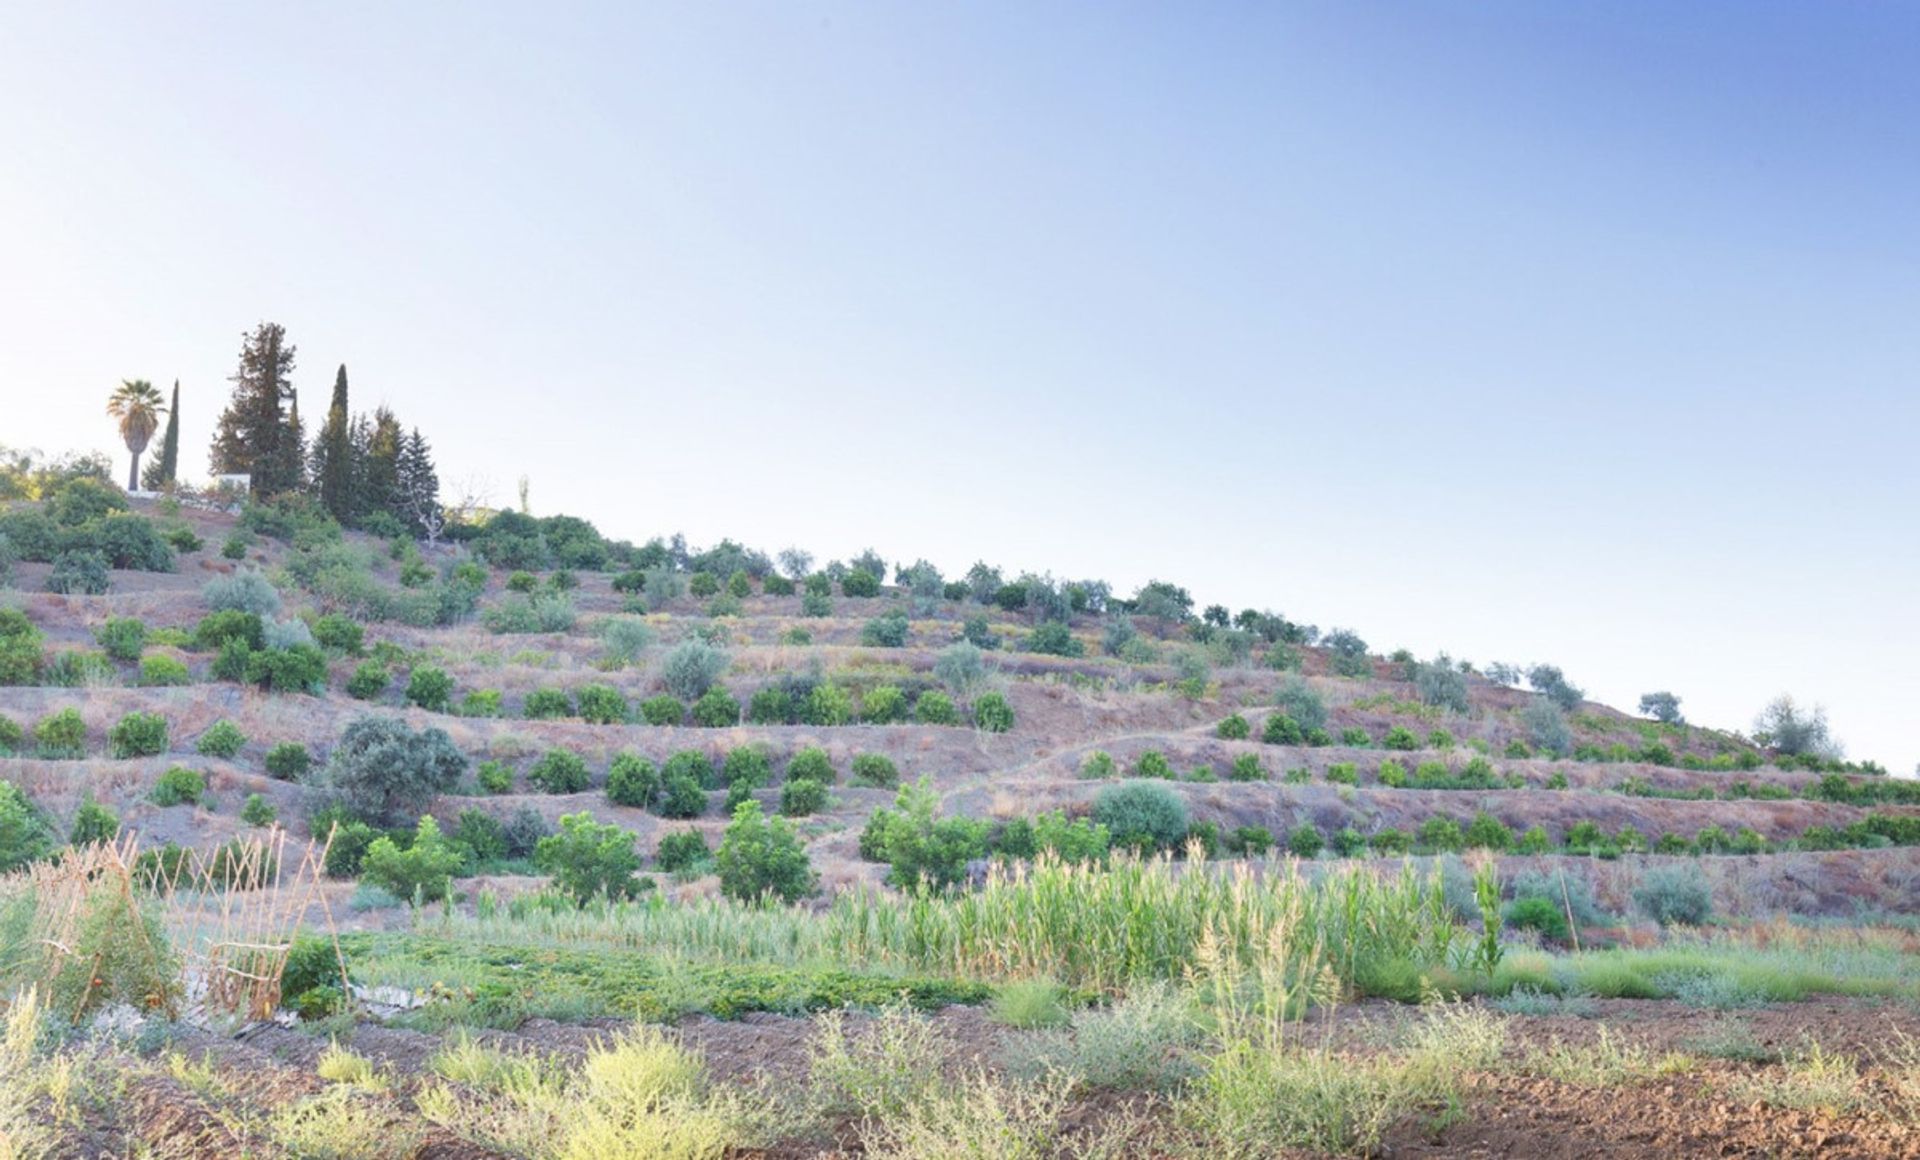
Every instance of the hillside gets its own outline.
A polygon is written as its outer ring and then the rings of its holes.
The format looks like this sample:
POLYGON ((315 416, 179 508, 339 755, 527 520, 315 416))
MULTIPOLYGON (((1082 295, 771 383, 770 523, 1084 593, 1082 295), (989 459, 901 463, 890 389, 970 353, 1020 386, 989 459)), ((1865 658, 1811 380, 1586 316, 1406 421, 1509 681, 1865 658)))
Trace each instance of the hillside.
MULTIPOLYGON (((1688 985, 1667 966, 1623 967, 1638 983, 1576 986, 1544 955, 1677 945, 1675 918, 1798 940, 1796 920, 1841 921, 1876 954, 1905 946, 1877 925, 1920 908, 1920 795, 1871 768, 1759 748, 1750 738, 1588 703, 1554 671, 1524 690, 1444 662, 1387 657, 1265 612, 1196 614, 1183 590, 1157 584, 1125 602, 1093 585, 950 582, 900 563, 874 574, 839 564, 787 578, 756 553, 610 544, 582 524, 513 518, 432 546, 339 531, 297 505, 235 513, 162 498, 132 504, 170 548, 170 570, 109 569, 104 594, 54 593, 58 535, 77 535, 128 515, 67 513, 58 499, 0 514, 0 532, 29 547, 11 569, 11 683, 0 689, 0 742, 16 737, 0 775, 22 792, 54 848, 110 810, 122 836, 209 853, 281 827, 297 842, 333 843, 305 921, 340 931, 354 985, 399 987, 400 1011, 361 1010, 354 1042, 406 1074, 450 1026, 492 1027, 521 1047, 580 1057, 590 1038, 566 1026, 619 1015, 804 1011, 904 993, 933 1008, 1018 977, 1042 976, 1087 1001, 1194 971, 1196 948, 1154 950, 1163 967, 1109 966, 1066 946, 972 958, 959 945, 902 938, 894 923, 937 921, 905 897, 911 876, 942 886, 956 932, 1025 874, 1090 873, 1058 862, 1139 866, 1177 892, 1194 873, 1273 894, 1404 877, 1418 923, 1439 923, 1440 950, 1405 948, 1370 968, 1349 957, 1339 971, 1344 998, 1416 1001, 1435 981, 1492 997, 1519 995, 1588 1036, 1559 1004, 1682 999, 1688 985), (343 739, 370 714, 443 734, 449 774, 420 799, 442 836, 428 836, 409 807, 382 812, 342 804, 343 739), (727 903, 734 808, 750 802, 797 834, 805 866, 746 880, 796 899, 792 910, 727 903), (538 842, 583 814, 638 858, 567 898, 538 842), (1541 965, 1478 979, 1465 964, 1482 930, 1541 965), (219 605, 259 612, 254 648, 223 646, 219 605), (810 974, 856 945, 876 948, 851 979, 810 974), (451 901, 408 854, 445 846, 451 901), (516 983, 487 947, 511 947, 512 969, 552 973, 516 983), (417 880, 427 904, 416 916, 403 897, 417 880), (1474 899, 1476 866, 1495 900, 1474 899)), ((684 1034, 720 1074, 797 1067, 807 1036, 697 1023, 684 1034)), ((1867 979, 1804 983, 1799 993, 1910 994, 1911 972, 1875 966, 1867 979)), ((965 1006, 940 1017, 941 1034, 991 1056, 1004 1034, 965 1006)), ((1540 1131, 1573 1140, 1598 1115, 1573 1084, 1540 1131)), ((1726 1136, 1772 1147, 1793 1130, 1750 1115, 1726 1136)), ((299 1031, 275 1031, 278 1054, 313 1063, 321 1047, 299 1031)), ((319 983, 312 1019, 342 1004, 339 988, 319 983)))

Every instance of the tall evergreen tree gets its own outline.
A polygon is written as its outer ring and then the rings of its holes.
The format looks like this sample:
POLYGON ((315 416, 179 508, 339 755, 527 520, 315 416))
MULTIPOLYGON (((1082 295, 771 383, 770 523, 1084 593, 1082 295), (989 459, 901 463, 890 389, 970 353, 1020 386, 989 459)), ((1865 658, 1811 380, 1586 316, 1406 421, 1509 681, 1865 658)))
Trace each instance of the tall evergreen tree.
POLYGON ((343 524, 351 524, 356 516, 354 486, 355 465, 348 397, 347 370, 343 363, 338 369, 330 405, 322 428, 314 443, 312 462, 312 473, 322 506, 343 524))
POLYGON ((396 416, 385 406, 376 409, 368 436, 364 461, 365 471, 363 485, 364 505, 359 514, 363 518, 375 512, 385 512, 405 522, 399 476, 399 460, 405 436, 396 416))
POLYGON ((290 389, 288 418, 276 451, 274 475, 292 481, 285 490, 304 491, 308 484, 305 431, 299 412, 297 389, 290 389))
POLYGON ((179 442, 179 384, 176 378, 172 393, 167 422, 162 439, 162 447, 158 456, 149 461, 141 476, 142 487, 146 490, 154 491, 177 481, 177 473, 179 442))
POLYGON ((257 497, 272 496, 299 486, 299 455, 282 447, 290 433, 283 407, 292 392, 290 377, 295 358, 295 347, 285 341, 285 330, 279 324, 263 322, 244 337, 239 366, 231 380, 234 388, 230 403, 217 419, 215 435, 210 450, 210 467, 215 474, 250 473, 250 493, 257 497))
POLYGON ((444 515, 439 504, 439 483, 429 446, 417 426, 411 432, 402 447, 398 462, 398 479, 402 511, 396 513, 416 536, 432 541, 437 540, 444 525, 444 515))

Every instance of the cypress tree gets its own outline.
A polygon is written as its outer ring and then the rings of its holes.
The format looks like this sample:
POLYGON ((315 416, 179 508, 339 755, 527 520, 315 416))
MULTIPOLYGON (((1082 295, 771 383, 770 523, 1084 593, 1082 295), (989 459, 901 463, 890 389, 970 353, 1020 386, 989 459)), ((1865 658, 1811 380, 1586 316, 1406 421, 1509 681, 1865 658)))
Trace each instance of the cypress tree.
POLYGON ((215 474, 250 473, 250 493, 256 497, 272 496, 299 486, 299 455, 296 447, 291 455, 283 445, 290 431, 281 405, 291 394, 290 377, 295 357, 295 347, 285 341, 284 327, 264 321, 244 337, 239 366, 232 378, 233 392, 229 405, 220 414, 210 450, 210 468, 215 474))
POLYGON ((155 459, 151 460, 142 474, 142 486, 145 490, 154 491, 177 481, 178 448, 179 444, 179 385, 177 379, 173 388, 167 423, 164 431, 161 452, 155 459))
POLYGON ((313 473, 322 506, 343 524, 351 524, 356 516, 354 485, 354 448, 348 402, 348 379, 345 364, 338 368, 330 406, 313 451, 313 473))

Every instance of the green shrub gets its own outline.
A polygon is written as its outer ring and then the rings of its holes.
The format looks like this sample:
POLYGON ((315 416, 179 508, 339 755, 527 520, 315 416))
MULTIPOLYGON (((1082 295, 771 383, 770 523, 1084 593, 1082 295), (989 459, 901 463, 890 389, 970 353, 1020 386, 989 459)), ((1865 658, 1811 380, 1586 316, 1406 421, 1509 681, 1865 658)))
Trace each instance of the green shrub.
POLYGON ((327 672, 326 655, 313 645, 297 645, 289 648, 271 648, 251 654, 246 662, 245 681, 269 692, 297 692, 314 694, 324 690, 327 672))
POLYGON ((718 771, 707 754, 699 750, 688 749, 678 751, 669 756, 662 770, 663 781, 679 777, 690 779, 703 791, 719 788, 721 783, 718 771))
POLYGON ((453 683, 452 679, 443 669, 429 666, 413 668, 404 694, 407 701, 427 711, 444 712, 449 708, 453 683))
POLYGON ((1571 936, 1566 916, 1555 903, 1545 897, 1529 897, 1508 902, 1501 917, 1508 928, 1537 931, 1543 939, 1558 944, 1565 944, 1571 936))
POLYGON ((346 691, 350 697, 359 700, 371 700, 384 692, 390 682, 390 675, 386 667, 378 661, 369 660, 357 666, 346 685, 346 691))
POLYGON ((248 795, 243 804, 239 817, 244 824, 257 827, 268 826, 277 820, 277 812, 262 794, 255 792, 248 795))
POLYGON ((724 688, 716 684, 708 689, 692 706, 692 718, 697 725, 709 728, 725 728, 738 724, 741 716, 741 705, 724 688))
POLYGON ((1184 800, 1164 786, 1151 782, 1134 781, 1107 787, 1096 798, 1093 816, 1096 822, 1106 828, 1114 845, 1141 849, 1174 847, 1186 835, 1190 820, 1184 800))
POLYGON ((481 764, 476 771, 476 782, 483 792, 494 795, 501 795, 511 792, 513 785, 513 774, 511 769, 499 760, 489 760, 481 764))
POLYGON ((553 876, 554 885, 582 905, 594 898, 621 899, 640 893, 644 885, 635 875, 642 863, 634 847, 636 835, 618 826, 596 823, 588 812, 561 816, 559 832, 539 840, 535 856, 536 864, 553 876))
POLYGON ((1162 752, 1150 749, 1142 752, 1136 760, 1130 775, 1136 778, 1170 780, 1175 776, 1171 764, 1162 752))
POLYGON ((719 777, 731 788, 745 787, 750 790, 764 787, 772 781, 771 762, 764 748, 758 745, 736 747, 726 755, 719 777))
POLYGON ((281 598, 272 584, 259 571, 243 570, 230 575, 209 580, 202 588, 203 601, 211 612, 235 611, 252 615, 263 619, 277 614, 281 607, 281 598))
POLYGON ((1231 740, 1246 740, 1250 735, 1250 725, 1244 717, 1236 713, 1222 720, 1216 728, 1216 735, 1222 739, 1231 740))
POLYGON ((1273 833, 1266 826, 1240 826, 1225 837, 1223 844, 1228 853, 1240 853, 1255 857, 1263 855, 1273 847, 1275 840, 1273 833))
POLYGON ((894 789, 899 785, 900 776, 895 763, 884 755, 867 753, 855 756, 851 765, 851 784, 883 789, 894 789))
POLYGON ((46 591, 70 595, 105 595, 111 586, 106 558, 99 551, 83 550, 63 551, 54 557, 53 565, 46 582, 46 591))
POLYGON ((658 811, 661 817, 686 819, 697 817, 704 813, 707 807, 707 796, 699 781, 687 774, 669 771, 663 777, 662 793, 658 811))
POLYGON ((915 703, 914 710, 915 719, 924 725, 954 725, 958 723, 958 713, 951 698, 943 692, 936 690, 929 690, 920 694, 915 703))
POLYGON ((1680 925, 1703 925, 1712 915, 1711 892, 1698 865, 1674 865, 1650 868, 1632 892, 1633 904, 1642 914, 1663 926, 1680 925))
POLYGON ((1305 744, 1305 734, 1299 723, 1287 714, 1276 712, 1268 717, 1264 724, 1262 735, 1263 743, 1272 745, 1295 746, 1305 744))
POLYGON ((1477 813, 1465 831, 1464 838, 1466 846, 1473 849, 1484 849, 1496 852, 1505 852, 1513 845, 1514 837, 1511 830, 1491 814, 1483 810, 1477 813))
POLYGON ((1267 779, 1267 772, 1256 755, 1248 753, 1235 756, 1229 767, 1228 780, 1239 782, 1263 781, 1267 779))
POLYGON ((502 716, 504 711, 502 695, 499 690, 476 690, 467 691, 456 710, 460 716, 471 718, 497 718, 502 716))
POLYGON ((1317 827, 1309 822, 1303 822, 1289 833, 1288 840, 1289 852, 1298 858, 1309 859, 1317 858, 1324 848, 1324 839, 1317 827))
POLYGON ((528 720, 566 718, 574 715, 574 708, 570 697, 564 690, 543 688, 530 691, 523 702, 522 714, 528 720))
POLYGON ((792 903, 815 892, 818 884, 804 849, 790 824, 783 818, 766 819, 758 802, 748 801, 737 805, 715 857, 722 892, 742 902, 754 902, 769 897, 792 903))
POLYGON ((445 841, 436 822, 429 816, 422 816, 417 824, 411 845, 403 851, 387 836, 378 837, 367 848, 361 867, 362 880, 387 890, 398 898, 426 903, 443 899, 449 894, 451 875, 460 868, 462 856, 445 841))
POLYGON ((907 701, 904 693, 895 685, 880 685, 869 690, 861 699, 861 715, 866 722, 877 724, 889 724, 905 718, 907 714, 907 701))
POLYGON ((871 833, 863 834, 862 847, 890 865, 889 881, 904 888, 922 884, 935 889, 947 889, 964 879, 968 862, 986 855, 991 827, 986 821, 961 817, 934 818, 937 797, 926 778, 915 784, 901 787, 893 809, 877 811, 868 825, 871 833))
MULTIPOLYGON (((119 820, 112 810, 98 802, 89 791, 83 798, 69 832, 69 843, 77 848, 114 840, 119 834, 119 820)), ((0 821, 0 840, 4 839, 6 828, 4 821, 0 821)), ((0 804, 0 812, 4 812, 4 804, 0 804)), ((0 862, 4 862, 4 855, 0 853, 0 862)))
POLYGON ((129 662, 138 661, 147 643, 148 631, 144 623, 137 618, 115 617, 106 621, 95 633, 95 640, 108 655, 119 661, 129 662))
POLYGON ((1031 653, 1077 658, 1085 655, 1085 644, 1073 635, 1068 625, 1051 621, 1036 626, 1023 643, 1024 650, 1031 653))
POLYGON ((450 842, 462 856, 463 864, 470 869, 477 869, 481 866, 500 862, 507 857, 507 843, 504 825, 494 815, 478 809, 468 808, 459 814, 450 842))
POLYGON ((1389 730, 1382 742, 1383 747, 1395 751, 1412 751, 1420 748, 1420 740, 1411 730, 1404 726, 1396 725, 1389 730))
POLYGON ((157 654, 141 658, 139 684, 151 687, 187 685, 190 680, 189 671, 183 662, 173 657, 157 654))
POLYGON ((1535 696, 1521 713, 1521 724, 1534 748, 1563 757, 1573 749, 1573 737, 1564 712, 1557 703, 1544 696, 1535 696))
POLYGON ((880 580, 872 573, 864 569, 854 568, 841 579, 841 590, 843 595, 850 598, 866 598, 880 595, 880 580))
POLYGON ((909 621, 905 612, 896 610, 868 621, 863 627, 860 640, 862 644, 869 647, 899 648, 905 645, 909 630, 909 621))
POLYGON ((25 732, 20 724, 7 717, 0 716, 0 756, 12 756, 22 753, 25 749, 25 732))
POLYGON ((1341 744, 1350 747, 1369 747, 1372 743, 1372 736, 1362 727, 1348 727, 1343 729, 1340 735, 1341 744))
POLYGON ((799 817, 815 814, 825 808, 828 796, 826 786, 810 778, 789 779, 783 784, 780 799, 781 814, 790 817, 799 817))
POLYGON ((482 617, 483 623, 488 630, 497 634, 561 633, 571 631, 578 616, 572 598, 562 593, 510 597, 498 606, 486 610, 482 617))
POLYGON ((661 783, 659 772, 652 762, 632 752, 623 752, 615 756, 609 768, 606 789, 608 799, 615 804, 636 808, 652 808, 660 795, 661 783))
POLYGON ((322 616, 315 621, 312 630, 315 643, 326 650, 348 656, 359 656, 363 649, 364 630, 358 622, 344 615, 333 613, 322 616))
POLYGON ((1459 823, 1445 816, 1435 816, 1429 818, 1422 824, 1417 833, 1419 844, 1435 852, 1458 852, 1465 848, 1465 838, 1459 823))
POLYGON ((1105 779, 1115 777, 1117 770, 1116 763, 1109 753, 1098 749, 1088 754, 1083 762, 1080 771, 1080 777, 1090 779, 1105 779))
POLYGON ((1351 826, 1346 826, 1336 833, 1329 844, 1336 855, 1343 858, 1357 857, 1364 853, 1367 845, 1366 839, 1358 830, 1351 826))
POLYGON ((298 742, 288 741, 276 744, 266 753, 265 766, 270 776, 280 780, 293 781, 303 778, 311 768, 311 757, 306 747, 298 742))
POLYGON ((1005 733, 1013 728, 1015 721, 1013 711, 1003 695, 997 692, 990 692, 982 695, 973 703, 974 721, 977 728, 988 733, 1005 733))
POLYGON ((1529 828, 1519 836, 1514 845, 1515 852, 1524 855, 1535 855, 1547 853, 1552 847, 1552 841, 1544 827, 1536 825, 1529 828))
POLYGON ((528 771, 528 781, 546 793, 557 794, 571 794, 586 791, 590 780, 585 761, 578 755, 566 749, 550 749, 528 771))
POLYGON ((1388 827, 1376 832, 1368 842, 1377 855, 1394 856, 1407 854, 1412 848, 1412 837, 1397 828, 1388 827))
POLYGON ((85 724, 77 709, 68 707, 47 715, 37 722, 33 731, 37 756, 45 759, 75 759, 85 756, 86 738, 85 724))
POLYGON ((1279 712, 1295 721, 1303 731, 1325 727, 1327 712, 1323 699, 1305 679, 1295 674, 1290 674, 1282 679, 1275 696, 1275 705, 1279 712))
POLYGON ((232 641, 241 641, 250 649, 265 648, 264 622, 258 614, 240 610, 225 610, 211 613, 199 620, 192 634, 192 644, 199 651, 217 651, 232 641))
POLYGON ((673 873, 693 870, 704 866, 712 860, 713 854, 702 833, 691 829, 665 834, 660 838, 655 854, 655 864, 662 872, 673 873))
POLYGON ((825 785, 833 784, 838 776, 826 751, 817 747, 808 747, 800 750, 791 757, 785 770, 785 776, 788 780, 801 779, 810 779, 825 785))
POLYGON ((0 685, 29 685, 38 682, 43 662, 43 634, 20 609, 0 607, 0 685))
POLYGON ((237 561, 244 559, 247 551, 253 542, 253 537, 244 531, 235 531, 224 540, 221 550, 221 556, 226 559, 237 561))
POLYGON ((223 719, 212 726, 201 735, 196 744, 196 751, 201 755, 231 760, 246 744, 248 739, 232 722, 223 719))
POLYGON ((1352 763, 1331 763, 1326 772, 1326 780, 1330 783, 1350 785, 1358 785, 1358 773, 1356 765, 1352 763))
POLYGON ((780 725, 789 723, 794 715, 791 699, 785 690, 777 687, 759 689, 752 695, 747 712, 748 719, 751 723, 780 725))
POLYGON ((47 857, 54 851, 55 835, 44 813, 12 783, 0 780, 0 872, 10 872, 47 857))
POLYGON ((174 766, 163 773, 157 780, 149 796, 151 801, 162 807, 197 803, 205 791, 204 779, 200 773, 182 766, 174 766))
POLYGON ((621 724, 628 720, 630 712, 627 700, 617 689, 605 684, 590 684, 579 689, 576 695, 579 717, 591 724, 621 724))
POLYGON ((815 726, 830 727, 845 725, 851 723, 854 717, 852 695, 845 689, 833 683, 823 683, 813 687, 806 698, 802 715, 806 722, 815 726))
POLYGON ((168 723, 159 713, 133 712, 122 717, 109 731, 110 752, 114 758, 120 759, 157 755, 166 752, 168 745, 168 723))
POLYGON ((395 824, 424 812, 435 796, 452 790, 466 769, 466 760, 445 732, 435 727, 416 732, 398 717, 364 716, 351 721, 330 754, 320 783, 347 815, 377 825, 395 824))
POLYGON ((669 695, 661 694, 642 701, 638 707, 640 716, 650 726, 675 726, 681 724, 686 716, 686 708, 681 701, 669 695))

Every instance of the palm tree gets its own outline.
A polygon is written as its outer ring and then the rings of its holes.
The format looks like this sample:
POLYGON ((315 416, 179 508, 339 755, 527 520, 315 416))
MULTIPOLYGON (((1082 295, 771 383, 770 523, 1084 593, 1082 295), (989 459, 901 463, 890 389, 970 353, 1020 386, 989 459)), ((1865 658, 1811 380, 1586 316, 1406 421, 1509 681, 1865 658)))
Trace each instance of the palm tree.
POLYGON ((120 433, 132 457, 128 490, 137 492, 139 483, 139 459, 159 426, 159 416, 166 411, 160 393, 146 380, 126 380, 111 394, 107 407, 107 413, 118 420, 120 433))

